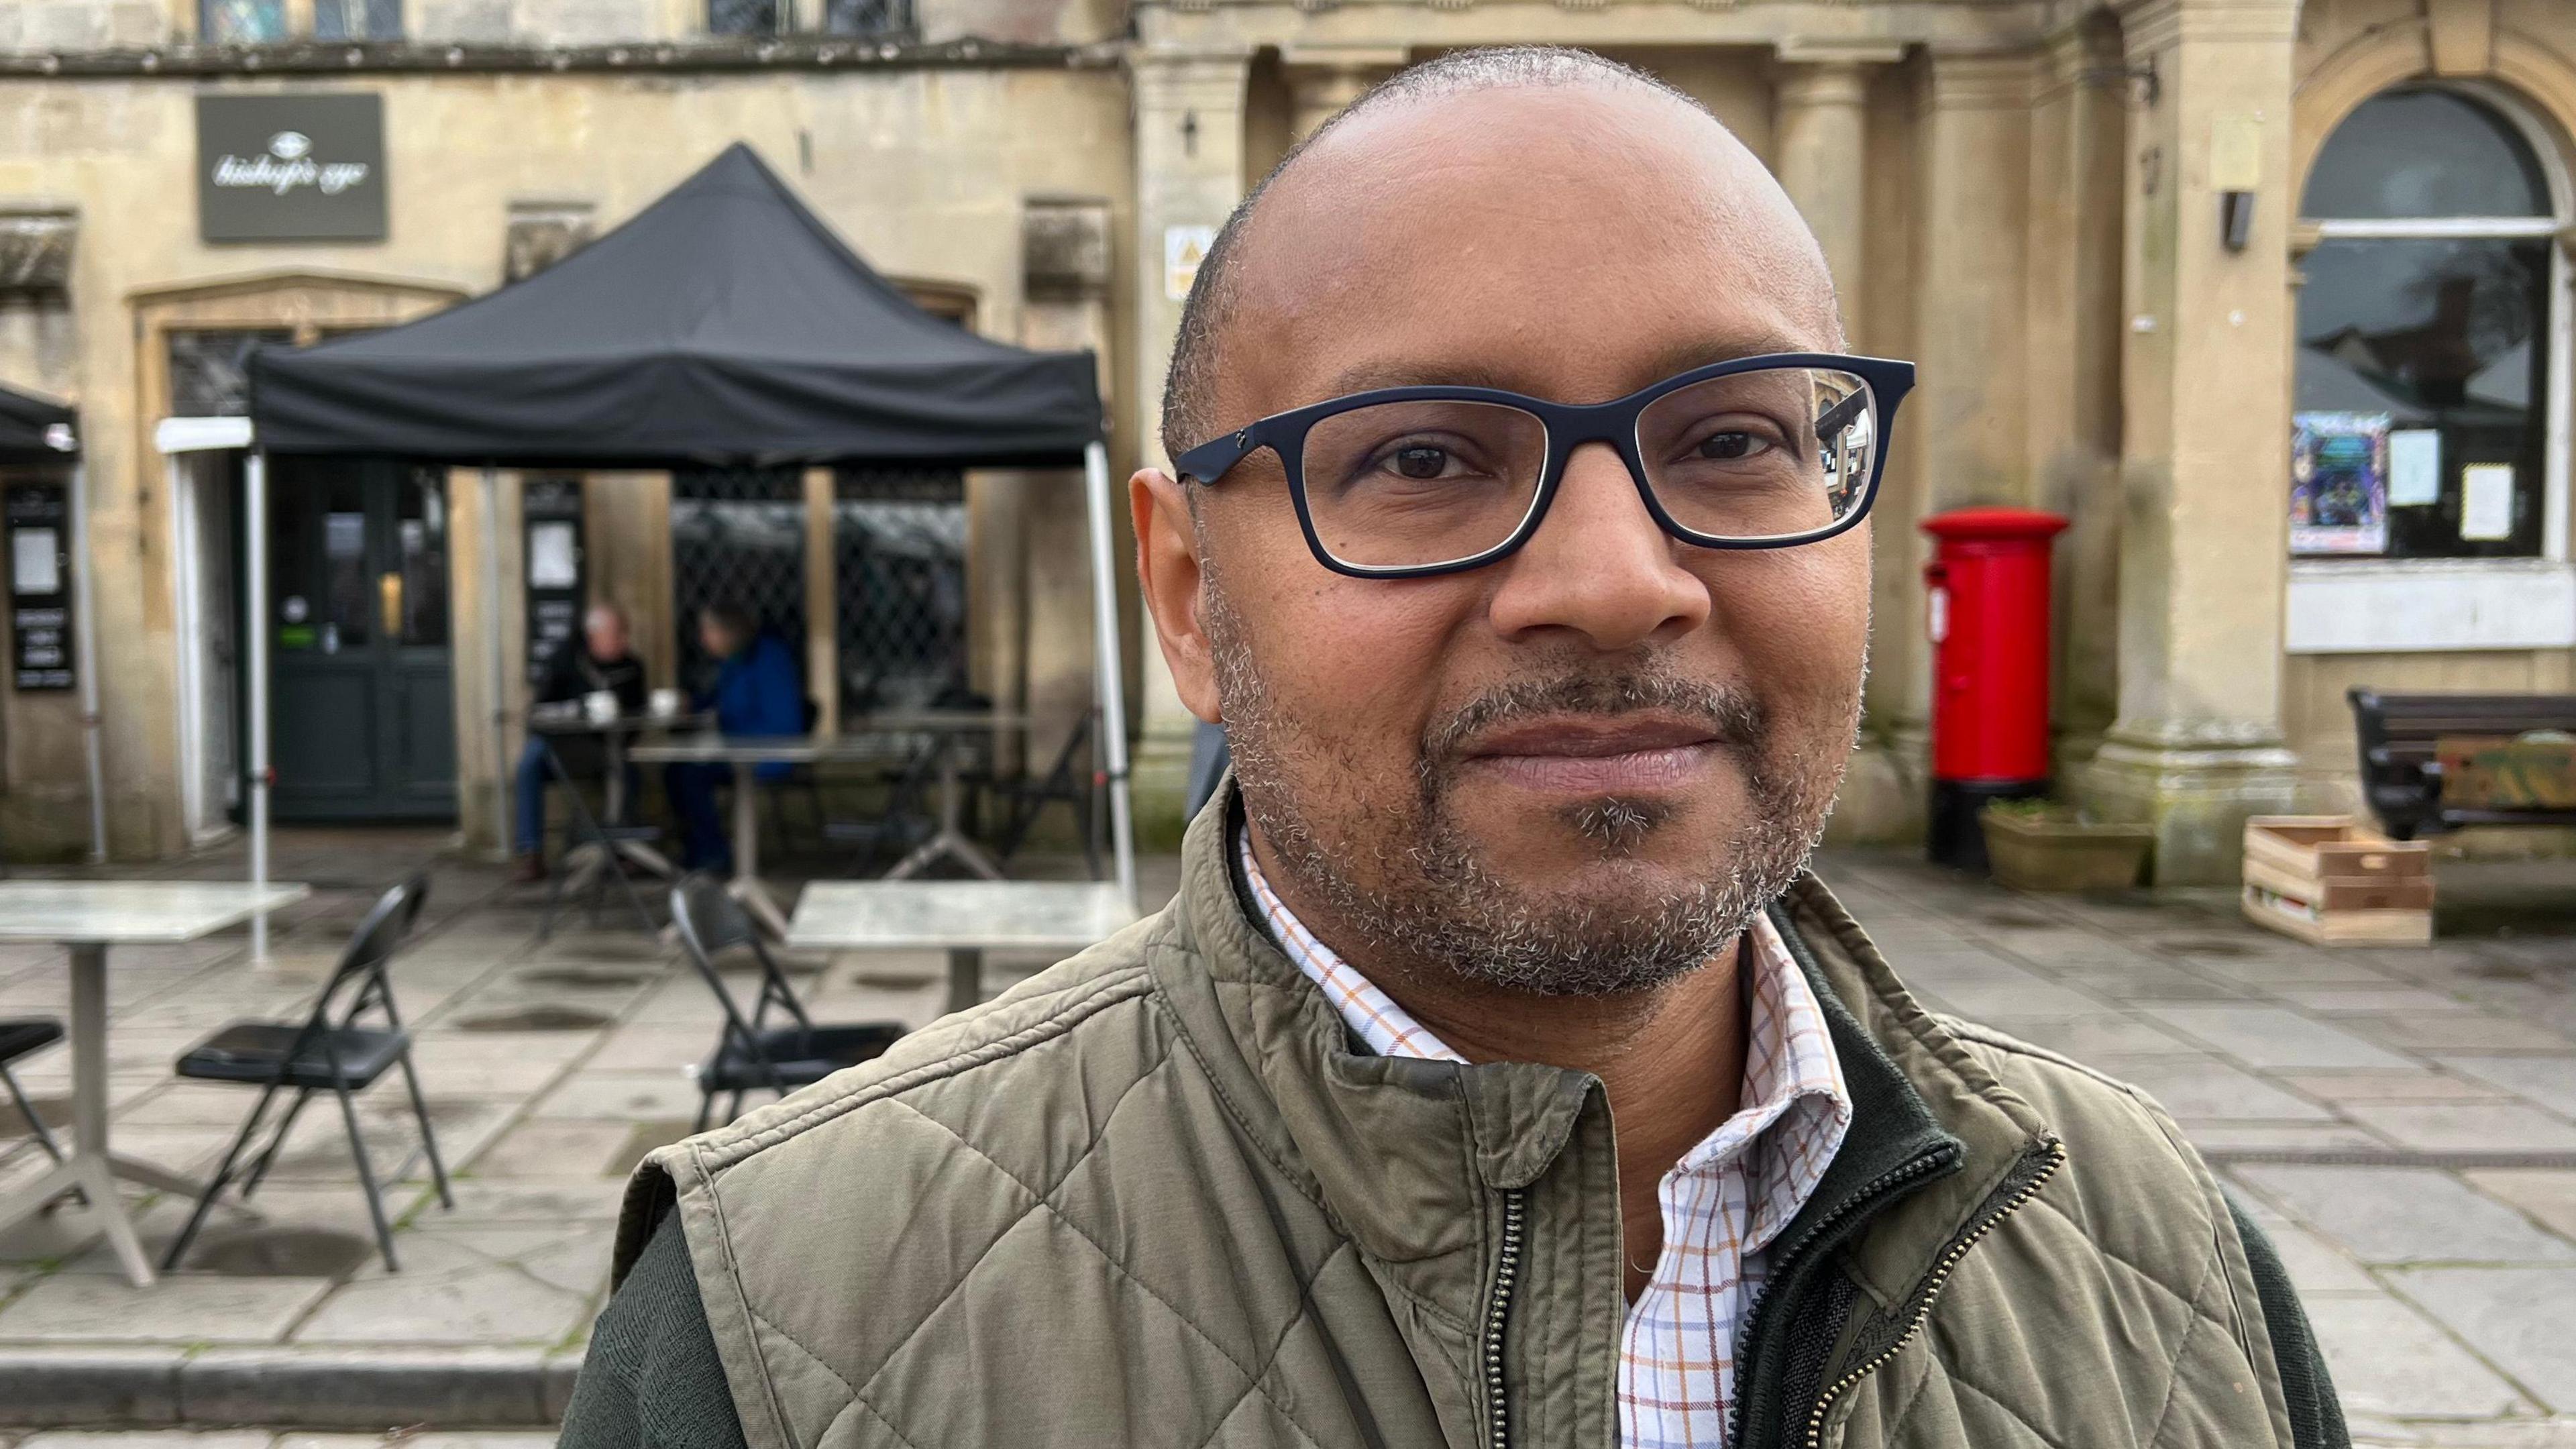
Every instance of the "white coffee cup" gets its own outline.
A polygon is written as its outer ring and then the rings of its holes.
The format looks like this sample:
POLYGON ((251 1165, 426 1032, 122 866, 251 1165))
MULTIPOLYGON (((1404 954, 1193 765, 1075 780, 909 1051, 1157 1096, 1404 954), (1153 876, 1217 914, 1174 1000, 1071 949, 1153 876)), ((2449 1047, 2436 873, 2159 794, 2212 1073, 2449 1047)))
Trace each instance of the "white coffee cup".
POLYGON ((651 690, 649 705, 651 714, 657 718, 666 719, 675 717, 682 712, 683 700, 681 692, 677 688, 664 687, 651 690))
POLYGON ((619 702, 614 692, 609 690, 594 690, 584 696, 584 711, 589 721, 594 724, 605 725, 613 722, 618 718, 620 711, 619 702))

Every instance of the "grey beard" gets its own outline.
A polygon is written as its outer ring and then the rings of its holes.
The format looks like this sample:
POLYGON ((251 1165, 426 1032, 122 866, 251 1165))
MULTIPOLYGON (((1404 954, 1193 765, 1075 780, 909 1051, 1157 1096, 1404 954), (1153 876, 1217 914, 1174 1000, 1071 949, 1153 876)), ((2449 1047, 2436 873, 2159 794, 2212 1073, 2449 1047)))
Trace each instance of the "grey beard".
MULTIPOLYGON (((1291 759, 1299 732, 1280 716, 1250 656, 1239 622, 1210 578, 1204 620, 1244 804, 1281 872, 1328 907, 1369 953, 1362 969, 1438 972, 1495 987, 1541 996, 1609 996, 1659 988, 1709 963, 1799 877, 1820 837, 1830 799, 1800 773, 1774 771, 1769 722, 1757 703, 1744 695, 1645 672, 1582 676, 1510 687, 1475 701, 1425 739, 1412 809, 1363 808, 1351 839, 1327 839, 1300 806, 1291 759), (1559 708, 1614 713, 1653 707, 1710 719, 1743 761, 1752 809, 1731 840, 1723 876, 1644 900, 1537 900, 1487 870, 1447 809, 1446 744, 1509 717, 1559 708), (1362 858, 1373 868, 1363 875, 1348 868, 1362 858)), ((1663 801, 1609 797, 1569 808, 1563 821, 1613 861, 1632 856, 1672 813, 1663 801)))

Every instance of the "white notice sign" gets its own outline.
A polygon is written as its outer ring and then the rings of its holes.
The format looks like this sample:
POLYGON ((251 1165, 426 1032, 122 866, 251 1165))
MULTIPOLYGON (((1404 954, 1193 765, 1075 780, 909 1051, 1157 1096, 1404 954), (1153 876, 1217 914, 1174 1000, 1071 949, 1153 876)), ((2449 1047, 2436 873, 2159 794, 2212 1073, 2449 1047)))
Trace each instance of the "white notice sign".
POLYGON ((2515 469, 2508 464, 2476 464, 2464 468, 2459 535, 2465 541, 2494 541, 2508 539, 2512 533, 2515 469))
POLYGON ((579 554, 575 525, 569 521, 548 520, 530 524, 527 537, 527 582, 530 587, 542 589, 570 589, 579 584, 579 554))
POLYGON ((2440 491, 2440 432, 2432 429, 2399 429, 2389 434, 2390 465, 2389 500, 2390 506, 2424 506, 2438 503, 2440 491))
POLYGON ((46 596, 61 593, 58 534, 51 528, 20 527, 13 531, 13 593, 20 595, 46 596))
POLYGON ((1168 300, 1177 302, 1186 299, 1207 251, 1213 243, 1215 228, 1203 225, 1167 226, 1164 235, 1165 289, 1168 300))

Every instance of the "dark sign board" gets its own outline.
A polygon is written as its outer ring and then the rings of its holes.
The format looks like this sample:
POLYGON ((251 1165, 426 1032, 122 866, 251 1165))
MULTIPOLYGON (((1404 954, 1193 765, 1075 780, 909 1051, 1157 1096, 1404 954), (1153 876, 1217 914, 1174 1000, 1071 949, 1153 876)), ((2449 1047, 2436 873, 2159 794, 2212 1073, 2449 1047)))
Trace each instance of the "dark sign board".
POLYGON ((9 544, 12 657, 15 688, 23 692, 70 690, 76 683, 71 626, 71 592, 67 495, 62 484, 19 485, 6 494, 5 521, 9 544))
POLYGON ((202 238, 206 241, 378 241, 387 236, 387 201, 381 96, 373 93, 202 95, 197 96, 197 187, 202 238))
POLYGON ((525 524, 527 663, 531 685, 541 685, 557 652, 575 645, 584 609, 583 488, 579 478, 537 478, 527 481, 522 501, 525 524))

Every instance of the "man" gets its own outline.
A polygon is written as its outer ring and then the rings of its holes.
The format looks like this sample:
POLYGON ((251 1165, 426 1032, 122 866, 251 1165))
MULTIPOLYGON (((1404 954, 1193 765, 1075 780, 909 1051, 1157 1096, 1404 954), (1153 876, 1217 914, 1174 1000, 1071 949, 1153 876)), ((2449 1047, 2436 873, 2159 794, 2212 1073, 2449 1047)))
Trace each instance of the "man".
MULTIPOLYGON (((714 687, 697 701, 698 709, 712 712, 721 734, 746 737, 803 735, 810 728, 799 668, 784 642, 758 630, 747 610, 719 603, 700 611, 699 643, 719 665, 714 687)), ((681 826, 682 864, 686 869, 730 872, 732 849, 717 802, 717 787, 732 775, 731 766, 708 763, 675 763, 666 767, 665 788, 681 826)), ((787 765, 765 764, 755 768, 758 779, 771 780, 785 777, 787 765)))
MULTIPOLYGON (((621 714, 638 714, 647 707, 648 683, 642 662, 633 656, 627 620, 619 606, 601 601, 585 612, 581 641, 555 650, 537 691, 537 705, 576 705, 591 693, 605 690, 616 696, 621 714)), ((523 749, 515 777, 515 864, 511 880, 522 884, 544 881, 546 873, 543 849, 546 789, 551 772, 546 759, 548 740, 532 734, 523 749)), ((588 775, 604 768, 601 753, 592 742, 578 737, 557 737, 551 742, 566 771, 588 775)))
POLYGON ((1227 225, 1188 302, 1163 422, 1180 477, 1147 470, 1131 482, 1144 594, 1183 700, 1229 729, 1238 777, 1190 827, 1179 896, 1165 912, 863 1067, 652 1158, 634 1181, 617 1261, 625 1281, 594 1337, 563 1444, 950 1445, 2307 1446, 2342 1442, 2335 1406, 2278 1265, 2152 1103, 2063 1059, 1922 1011, 1804 864, 1855 736, 1868 625, 1867 502, 1906 366, 1848 358, 1816 244, 1759 162, 1693 101, 1579 52, 1456 53, 1398 76, 1316 134, 1227 225))

